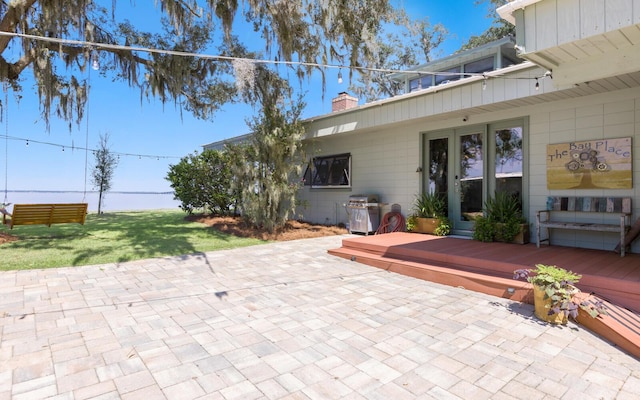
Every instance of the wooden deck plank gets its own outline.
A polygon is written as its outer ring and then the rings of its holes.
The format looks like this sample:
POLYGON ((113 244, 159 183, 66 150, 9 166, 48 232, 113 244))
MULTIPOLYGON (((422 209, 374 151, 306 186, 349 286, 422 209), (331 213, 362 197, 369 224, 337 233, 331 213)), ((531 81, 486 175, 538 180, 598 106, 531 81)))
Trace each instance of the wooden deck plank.
MULTIPOLYGON (((622 259, 616 252, 558 246, 545 246, 538 248, 533 244, 522 245, 499 243, 486 243, 465 239, 405 233, 391 233, 393 234, 367 236, 350 238, 343 241, 343 248, 355 248, 392 258, 445 264, 454 266, 467 263, 473 268, 486 270, 486 273, 496 276, 504 276, 520 268, 529 268, 538 263, 557 265, 583 275, 583 281, 587 282, 589 287, 596 287, 599 279, 607 284, 624 288, 621 295, 628 296, 625 291, 634 290, 640 298, 640 254, 630 254, 622 259)), ((613 288, 606 286, 607 299, 611 299, 613 288)), ((632 303, 624 300, 622 304, 632 303)))
POLYGON ((538 248, 533 244, 522 245, 499 243, 482 243, 473 240, 406 233, 389 234, 344 238, 342 248, 329 250, 331 254, 397 273, 447 285, 456 286, 517 301, 532 302, 530 284, 512 279, 513 269, 532 267, 535 263, 554 264, 584 275, 578 285, 586 295, 593 291, 596 297, 606 301, 611 312, 610 316, 594 319, 581 315, 578 320, 587 328, 609 340, 639 358, 640 355, 640 254, 627 254, 623 259, 615 252, 557 246, 545 246, 538 248))

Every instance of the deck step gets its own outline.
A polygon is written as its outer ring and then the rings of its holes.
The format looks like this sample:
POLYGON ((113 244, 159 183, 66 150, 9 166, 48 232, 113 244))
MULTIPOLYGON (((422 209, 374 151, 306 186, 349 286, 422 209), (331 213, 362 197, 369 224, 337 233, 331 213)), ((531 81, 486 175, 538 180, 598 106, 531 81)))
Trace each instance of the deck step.
MULTIPOLYGON (((462 239, 458 242, 446 241, 436 241, 423 235, 405 234, 392 237, 387 235, 360 237, 345 239, 341 248, 329 250, 332 255, 404 275, 433 282, 466 289, 512 300, 529 303, 534 302, 531 287, 527 282, 512 280, 514 269, 533 267, 509 256, 515 247, 510 247, 508 252, 498 246, 503 244, 486 244, 462 239), (451 255, 442 255, 447 251, 456 253, 451 255), (490 252, 486 247, 492 247, 490 252)), ((599 299, 605 303, 608 315, 593 319, 584 312, 580 313, 577 320, 580 324, 636 357, 640 358, 640 314, 611 298, 610 294, 620 294, 614 290, 633 291, 635 296, 640 295, 638 282, 622 282, 616 279, 601 276, 591 277, 584 275, 580 286, 590 297, 591 302, 599 299), (590 286, 581 285, 586 281, 590 286)), ((554 247, 555 251, 564 252, 564 248, 554 247)))

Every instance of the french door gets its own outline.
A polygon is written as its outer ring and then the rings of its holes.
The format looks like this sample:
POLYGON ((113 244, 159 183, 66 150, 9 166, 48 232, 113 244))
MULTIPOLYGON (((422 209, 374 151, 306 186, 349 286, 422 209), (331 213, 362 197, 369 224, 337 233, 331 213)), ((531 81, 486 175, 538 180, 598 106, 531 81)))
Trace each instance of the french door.
POLYGON ((476 217, 482 215, 483 205, 488 196, 492 196, 495 191, 505 191, 518 198, 525 210, 523 177, 524 167, 524 124, 521 120, 482 125, 429 133, 425 134, 424 163, 423 190, 436 192, 447 198, 448 209, 447 213, 452 225, 452 233, 462 235, 471 235, 476 217))

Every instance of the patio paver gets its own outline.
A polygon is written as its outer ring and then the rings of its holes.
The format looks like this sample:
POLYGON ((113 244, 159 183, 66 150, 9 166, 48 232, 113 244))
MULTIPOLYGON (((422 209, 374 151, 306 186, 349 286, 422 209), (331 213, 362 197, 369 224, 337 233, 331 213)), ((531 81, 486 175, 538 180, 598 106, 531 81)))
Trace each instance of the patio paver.
POLYGON ((342 236, 259 245, 254 247, 115 264, 41 270, 0 272, 0 399, 57 397, 61 398, 232 399, 351 399, 530 398, 632 399, 640 397, 640 362, 585 329, 572 325, 557 328, 537 321, 530 305, 403 276, 329 255, 326 250, 339 247, 342 236))

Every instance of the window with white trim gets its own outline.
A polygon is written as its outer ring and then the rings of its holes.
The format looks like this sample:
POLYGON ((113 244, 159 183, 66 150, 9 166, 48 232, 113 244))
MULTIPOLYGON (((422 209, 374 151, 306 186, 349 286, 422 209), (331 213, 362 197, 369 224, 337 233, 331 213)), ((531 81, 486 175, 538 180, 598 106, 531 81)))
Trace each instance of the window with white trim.
POLYGON ((347 153, 338 155, 315 157, 312 159, 305 173, 305 185, 314 188, 334 188, 338 187, 343 188, 351 186, 351 155, 347 153))

